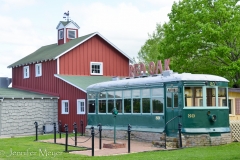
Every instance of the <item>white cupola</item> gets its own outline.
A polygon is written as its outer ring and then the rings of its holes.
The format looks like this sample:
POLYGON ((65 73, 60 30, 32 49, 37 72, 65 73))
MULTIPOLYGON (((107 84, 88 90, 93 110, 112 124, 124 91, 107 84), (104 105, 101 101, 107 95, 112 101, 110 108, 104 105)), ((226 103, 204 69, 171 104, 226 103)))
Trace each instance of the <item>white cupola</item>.
POLYGON ((57 26, 56 28, 57 30, 57 42, 58 42, 57 44, 59 45, 69 42, 69 41, 78 37, 78 30, 80 27, 73 21, 69 19, 69 11, 66 13, 65 11, 63 19, 64 18, 66 18, 66 21, 60 21, 57 26))

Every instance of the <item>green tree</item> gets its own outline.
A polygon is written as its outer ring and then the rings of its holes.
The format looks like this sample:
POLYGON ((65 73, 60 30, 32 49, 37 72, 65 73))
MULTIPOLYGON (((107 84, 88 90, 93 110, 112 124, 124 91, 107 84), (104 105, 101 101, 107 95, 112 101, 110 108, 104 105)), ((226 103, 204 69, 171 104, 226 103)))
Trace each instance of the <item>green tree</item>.
POLYGON ((215 74, 225 77, 230 80, 232 85, 240 86, 240 6, 236 5, 239 0, 183 0, 176 3, 174 3, 172 7, 171 13, 168 14, 169 18, 169 22, 163 25, 164 37, 159 43, 159 54, 164 56, 164 58, 169 58, 174 59, 174 63, 172 69, 179 72, 204 73, 215 74))
POLYGON ((147 64, 151 61, 157 62, 156 61, 163 58, 163 55, 159 53, 160 43, 163 40, 164 36, 164 31, 162 25, 158 24, 156 26, 156 32, 155 30, 152 34, 148 34, 149 38, 141 48, 139 52, 138 53, 138 57, 137 57, 139 61, 144 63, 147 64))

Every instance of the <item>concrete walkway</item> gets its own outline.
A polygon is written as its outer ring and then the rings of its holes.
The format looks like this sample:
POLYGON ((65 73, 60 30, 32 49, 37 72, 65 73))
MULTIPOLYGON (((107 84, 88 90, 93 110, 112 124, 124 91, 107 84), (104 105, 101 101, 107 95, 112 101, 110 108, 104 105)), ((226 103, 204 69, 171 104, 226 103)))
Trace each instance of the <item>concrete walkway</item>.
MULTIPOLYGON (((107 156, 111 155, 128 154, 128 141, 126 140, 116 140, 116 143, 125 143, 127 147, 123 148, 112 149, 108 148, 103 148, 103 144, 111 144, 113 143, 113 139, 106 138, 102 139, 102 149, 99 149, 99 138, 95 137, 94 140, 94 156, 107 156)), ((163 148, 159 148, 152 145, 152 143, 148 142, 140 142, 132 140, 131 139, 130 146, 130 153, 134 153, 141 152, 149 151, 166 150, 163 148)), ((79 136, 77 140, 77 146, 80 147, 88 148, 88 150, 80 151, 72 151, 69 153, 76 154, 80 154, 90 156, 92 156, 92 138, 84 136, 79 136)), ((68 138, 68 144, 73 146, 75 145, 74 138, 75 137, 70 137, 72 138, 68 138)), ((60 138, 62 139, 57 138, 59 139, 56 139, 56 143, 61 144, 65 144, 65 138, 60 138)), ((52 140, 42 140, 42 142, 54 143, 54 139, 50 139, 52 140)))

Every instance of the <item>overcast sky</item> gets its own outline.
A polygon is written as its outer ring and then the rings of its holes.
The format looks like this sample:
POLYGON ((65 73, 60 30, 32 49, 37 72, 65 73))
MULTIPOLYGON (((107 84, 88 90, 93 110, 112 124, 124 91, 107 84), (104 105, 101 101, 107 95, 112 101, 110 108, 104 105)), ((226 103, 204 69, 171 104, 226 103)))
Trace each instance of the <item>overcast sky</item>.
POLYGON ((163 23, 168 21, 167 13, 171 12, 171 9, 174 0, 72 0, 68 2, 63 0, 0 0, 0 72, 0 77, 12 77, 11 69, 6 67, 33 52, 42 46, 52 44, 57 42, 57 32, 56 27, 59 22, 63 20, 63 12, 70 11, 70 18, 80 26, 79 36, 85 35, 94 32, 98 32, 132 58, 137 56, 137 54, 141 47, 148 38, 148 33, 152 33, 155 29, 157 23, 163 23))

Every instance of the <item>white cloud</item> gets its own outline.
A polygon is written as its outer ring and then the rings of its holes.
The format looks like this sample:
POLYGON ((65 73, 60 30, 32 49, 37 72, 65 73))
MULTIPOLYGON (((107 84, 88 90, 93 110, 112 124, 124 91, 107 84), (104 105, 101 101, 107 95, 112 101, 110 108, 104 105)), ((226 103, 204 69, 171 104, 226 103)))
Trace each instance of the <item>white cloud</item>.
POLYGON ((36 0, 0 0, 0 4, 1 3, 0 9, 5 11, 14 10, 12 9, 16 8, 32 5, 34 4, 38 1, 36 0))
POLYGON ((138 52, 140 48, 148 38, 148 33, 152 33, 155 29, 157 23, 161 22, 162 23, 168 21, 167 14, 171 8, 169 7, 163 7, 156 10, 151 10, 141 11, 135 6, 130 3, 121 3, 117 6, 113 7, 109 5, 97 2, 89 5, 67 5, 66 8, 71 8, 71 15, 79 15, 78 17, 76 16, 72 17, 74 21, 78 23, 81 28, 79 33, 84 34, 93 32, 98 31, 109 40, 121 49, 127 54, 131 57, 136 57, 138 52))
POLYGON ((43 45, 47 45, 52 43, 56 43, 56 39, 57 33, 55 28, 59 21, 64 19, 55 19, 51 17, 55 17, 62 18, 55 15, 61 15, 63 12, 70 11, 70 16, 80 27, 79 36, 88 34, 97 31, 120 49, 131 57, 136 57, 141 47, 148 38, 148 33, 152 33, 155 29, 157 23, 162 23, 168 21, 167 14, 171 11, 171 7, 173 0, 169 1, 157 0, 145 0, 139 1, 139 5, 129 2, 119 2, 114 6, 107 3, 93 2, 84 3, 80 1, 68 2, 62 1, 60 0, 52 9, 53 1, 45 2, 41 1, 41 7, 45 7, 43 14, 41 11, 44 9, 35 4, 39 1, 35 0, 31 1, 27 0, 0 0, 1 5, 0 10, 5 5, 5 9, 11 5, 12 9, 17 8, 21 16, 15 15, 14 14, 10 15, 2 10, 0 12, 0 21, 5 23, 0 24, 0 68, 1 66, 0 76, 6 76, 11 77, 11 71, 6 67, 23 57, 31 53, 43 45), (35 5, 32 7, 28 7, 34 10, 34 6, 39 11, 34 14, 31 12, 24 12, 25 10, 24 6, 28 6, 31 5, 35 5), (156 6, 151 9, 150 4, 156 6), (146 5, 146 9, 140 8, 146 5), (56 13, 61 11, 61 13, 56 13))

